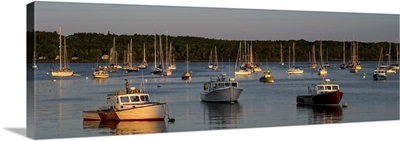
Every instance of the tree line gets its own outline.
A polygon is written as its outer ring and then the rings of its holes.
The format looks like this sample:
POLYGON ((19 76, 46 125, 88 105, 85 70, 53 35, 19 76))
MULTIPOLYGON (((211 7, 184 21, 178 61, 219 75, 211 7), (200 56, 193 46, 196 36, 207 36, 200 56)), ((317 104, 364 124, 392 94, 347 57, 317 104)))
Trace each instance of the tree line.
MULTIPOLYGON (((96 62, 104 55, 109 55, 110 50, 113 46, 113 37, 116 41, 115 46, 118 53, 118 61, 123 61, 124 57, 124 50, 126 50, 131 39, 133 42, 133 61, 141 61, 143 57, 143 46, 145 46, 146 52, 146 58, 148 62, 153 61, 154 55, 154 49, 155 35, 142 35, 138 34, 130 35, 123 34, 119 35, 109 33, 105 34, 101 33, 73 33, 75 34, 65 36, 68 53, 69 62, 96 62), (71 57, 77 57, 77 60, 71 60, 71 57)), ((171 53, 176 61, 182 61, 186 60, 186 45, 188 45, 190 61, 208 61, 210 53, 216 46, 219 61, 236 61, 239 46, 244 47, 244 40, 231 40, 213 39, 201 37, 181 36, 168 36, 168 43, 166 43, 166 34, 156 35, 156 41, 157 53, 160 49, 160 38, 164 53, 166 44, 171 45, 172 49, 171 53)), ((316 57, 319 61, 319 54, 320 40, 308 41, 302 39, 298 40, 249 40, 245 43, 252 46, 254 62, 263 62, 267 59, 270 61, 280 61, 280 51, 282 43, 283 57, 286 63, 288 61, 289 49, 295 42, 296 61, 308 61, 314 45, 316 49, 316 57)), ((49 62, 54 61, 59 52, 59 34, 56 32, 36 31, 27 33, 28 47, 27 52, 27 61, 31 61, 33 57, 34 48, 36 48, 36 60, 39 62, 49 62), (42 59, 38 59, 40 56, 42 59)), ((396 60, 396 43, 382 42, 358 42, 358 57, 360 61, 373 60, 379 60, 380 50, 382 48, 385 55, 389 52, 389 44, 391 44, 391 56, 392 60, 396 60)), ((341 61, 343 57, 343 41, 322 40, 323 60, 328 59, 330 61, 341 61)), ((352 41, 345 41, 345 53, 346 61, 350 59, 352 41)))

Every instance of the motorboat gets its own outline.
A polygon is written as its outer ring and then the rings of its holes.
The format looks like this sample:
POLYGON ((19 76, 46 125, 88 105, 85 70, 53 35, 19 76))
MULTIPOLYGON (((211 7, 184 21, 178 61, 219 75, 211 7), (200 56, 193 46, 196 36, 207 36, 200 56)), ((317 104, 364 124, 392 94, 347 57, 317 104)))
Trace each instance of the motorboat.
POLYGON ((239 87, 239 83, 234 78, 230 78, 229 80, 225 78, 227 76, 223 75, 222 77, 217 77, 217 79, 214 79, 210 78, 210 81, 204 83, 203 90, 200 94, 201 101, 210 102, 222 102, 233 103, 237 102, 243 89, 239 87))
POLYGON ((324 83, 316 84, 315 84, 308 86, 308 94, 306 95, 299 95, 296 100, 298 104, 313 105, 331 106, 335 106, 339 105, 343 95, 343 93, 340 89, 338 84, 331 83, 329 79, 325 79, 324 83))
POLYGON ((97 110, 87 111, 83 111, 83 120, 120 121, 163 121, 167 117, 171 122, 175 120, 171 118, 170 120, 166 103, 156 102, 152 102, 148 93, 143 92, 142 89, 138 89, 134 87, 129 88, 129 85, 127 79, 125 79, 126 83, 126 90, 118 90, 113 94, 107 94, 107 106, 100 106, 97 110))

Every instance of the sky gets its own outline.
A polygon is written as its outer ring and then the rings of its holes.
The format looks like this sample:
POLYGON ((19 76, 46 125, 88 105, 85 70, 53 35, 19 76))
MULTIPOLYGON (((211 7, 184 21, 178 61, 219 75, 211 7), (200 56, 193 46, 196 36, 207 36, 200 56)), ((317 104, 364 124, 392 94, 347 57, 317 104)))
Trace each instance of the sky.
POLYGON ((80 32, 88 32, 105 33, 109 32, 117 34, 167 34, 173 36, 195 36, 209 38, 235 40, 273 40, 304 39, 310 41, 321 40, 335 40, 340 41, 345 40, 349 41, 354 39, 360 41, 371 42, 390 41, 395 42, 399 35, 399 14, 378 14, 331 12, 317 12, 253 9, 214 8, 194 7, 162 6, 139 5, 131 4, 127 5, 115 4, 64 3, 38 2, 35 8, 36 24, 36 30, 43 31, 58 31, 58 25, 62 25, 63 31, 63 35, 69 35, 80 32))
MULTIPOLYGON (((249 140, 249 137, 255 137, 259 139, 308 141, 311 139, 306 135, 312 135, 315 139, 324 138, 325 141, 352 140, 374 141, 381 140, 394 140, 398 139, 398 132, 400 128, 400 120, 393 121, 364 122, 341 124, 298 126, 257 128, 227 130, 213 131, 191 132, 125 136, 117 136, 81 138, 74 138, 62 139, 70 141, 99 141, 122 140, 171 140, 175 141, 200 140, 211 137, 215 140, 227 140, 238 141, 249 140), (337 136, 333 138, 326 138, 326 133, 337 133, 337 136)), ((0 74, 4 74, 2 77, 2 92, 7 99, 11 93, 13 100, 4 100, 0 103, 3 108, 2 113, 9 113, 10 116, 0 116, 0 133, 4 139, 13 140, 32 140, 26 137, 26 74, 27 65, 26 65, 26 15, 26 5, 33 0, 16 0, 14 1, 4 1, 0 6, 2 21, 0 23, 2 31, 0 35, 1 44, 3 53, 0 57, 2 64, 6 64, 6 69, 0 69, 0 74)), ((309 0, 283 0, 267 1, 247 0, 243 1, 221 0, 216 1, 212 0, 190 1, 186 0, 137 0, 133 1, 119 0, 51 0, 53 1, 103 3, 114 3, 152 5, 179 6, 210 7, 240 8, 261 9, 321 11, 355 12, 368 13, 379 13, 400 14, 400 10, 396 1, 390 0, 371 0, 359 1, 339 0, 331 1, 309 0)), ((74 32, 81 29, 75 29, 63 22, 63 33, 74 32)), ((49 31, 56 31, 58 27, 59 21, 52 21, 49 31)), ((167 29, 170 34, 178 34, 178 29, 167 29)), ((248 38, 256 38, 251 31, 247 31, 248 38)), ((243 35, 242 31, 238 31, 237 38, 242 39, 243 35)), ((160 27, 156 32, 163 33, 166 28, 160 27)), ((313 38, 319 39, 319 32, 312 35, 313 38)), ((45 141, 58 141, 61 139, 49 139, 45 141)), ((72 12, 76 9, 69 9, 68 12, 72 12)), ((154 28, 147 32, 154 32, 154 28)), ((123 31, 129 31, 125 27, 123 31)), ((346 34, 347 39, 351 36, 346 34)), ((329 37, 323 33, 325 38, 329 37)), ((361 39, 360 35, 355 35, 361 39)), ((340 21, 344 23, 348 21, 340 21)), ((376 33, 369 33, 373 35, 376 33)))

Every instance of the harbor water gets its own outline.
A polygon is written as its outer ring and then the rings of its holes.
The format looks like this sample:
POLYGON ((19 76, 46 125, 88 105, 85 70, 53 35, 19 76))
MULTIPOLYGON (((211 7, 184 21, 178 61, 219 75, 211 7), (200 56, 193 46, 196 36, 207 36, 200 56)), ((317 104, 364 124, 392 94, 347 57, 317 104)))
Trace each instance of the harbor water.
POLYGON ((305 74, 297 75, 290 75, 286 74, 287 65, 281 66, 276 62, 261 62, 263 71, 268 68, 275 79, 275 83, 263 83, 258 80, 263 74, 262 72, 254 73, 247 76, 234 76, 235 62, 219 62, 219 70, 215 71, 208 68, 207 62, 190 62, 189 67, 192 77, 191 82, 186 82, 180 78, 186 68, 186 63, 176 62, 177 68, 169 77, 150 74, 153 63, 149 63, 149 68, 132 73, 126 73, 122 70, 115 73, 110 73, 110 77, 105 79, 94 79, 91 75, 97 65, 106 65, 101 63, 71 63, 70 66, 78 76, 58 78, 53 78, 48 73, 52 66, 52 63, 38 63, 38 68, 35 72, 34 78, 27 81, 34 81, 35 99, 35 132, 38 139, 76 137, 158 133, 245 128, 285 126, 319 124, 360 122, 388 120, 399 120, 399 72, 392 74, 387 74, 387 80, 375 81, 372 74, 378 63, 372 60, 371 62, 361 62, 363 68, 357 73, 350 73, 348 69, 339 69, 340 62, 332 62, 327 74, 324 78, 330 78, 332 82, 340 85, 340 89, 344 94, 341 105, 346 103, 349 107, 323 107, 301 106, 296 104, 296 96, 307 94, 309 85, 323 82, 323 78, 319 76, 317 70, 308 69, 308 62, 296 62, 296 66, 303 68, 305 74), (160 121, 82 121, 82 111, 95 110, 100 106, 106 106, 106 94, 113 94, 116 90, 125 89, 125 83, 124 79, 128 79, 131 87, 141 88, 150 94, 151 101, 163 102, 167 103, 169 116, 177 121, 172 123, 160 121), (203 84, 212 78, 223 74, 235 78, 238 82, 243 91, 237 103, 232 104, 226 103, 206 103, 200 101, 200 94, 203 90, 203 84))

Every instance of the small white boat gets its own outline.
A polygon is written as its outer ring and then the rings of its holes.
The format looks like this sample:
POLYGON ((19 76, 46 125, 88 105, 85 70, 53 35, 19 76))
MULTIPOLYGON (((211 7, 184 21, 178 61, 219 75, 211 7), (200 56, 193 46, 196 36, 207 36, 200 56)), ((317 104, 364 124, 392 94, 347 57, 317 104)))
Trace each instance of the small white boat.
POLYGON ((396 70, 392 69, 389 69, 385 72, 389 74, 396 73, 396 70))
POLYGON ((203 89, 204 91, 200 93, 200 97, 202 101, 209 102, 225 102, 232 103, 237 102, 243 89, 239 88, 238 82, 236 81, 232 78, 228 80, 227 81, 224 74, 220 79, 219 77, 215 80, 214 81, 211 77, 209 82, 204 83, 203 89))
POLYGON ((96 69, 92 74, 93 78, 109 78, 109 74, 107 73, 107 69, 103 68, 100 66, 96 68, 96 69))
POLYGON ((272 76, 270 71, 268 70, 264 72, 264 77, 263 75, 260 79, 261 82, 271 83, 274 83, 274 76, 272 76))
POLYGON ((250 75, 251 73, 251 71, 242 69, 240 69, 234 72, 236 76, 237 75, 250 75))
POLYGON ((374 80, 386 80, 386 70, 382 69, 376 69, 375 71, 374 69, 373 76, 374 80))
POLYGON ((107 102, 108 106, 99 107, 97 110, 87 111, 83 111, 83 120, 121 121, 163 121, 168 116, 169 121, 173 123, 174 119, 169 119, 168 111, 166 107, 166 103, 155 102, 151 102, 150 99, 149 94, 144 92, 140 89, 136 89, 134 86, 128 89, 129 85, 126 79, 126 84, 127 90, 117 90, 115 94, 107 94, 107 102))

